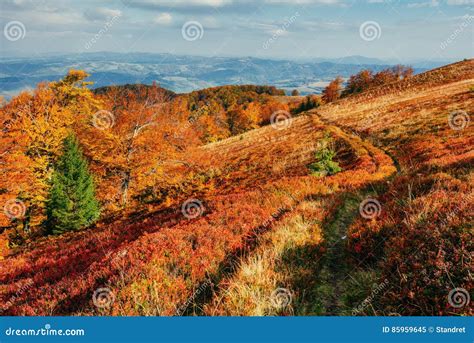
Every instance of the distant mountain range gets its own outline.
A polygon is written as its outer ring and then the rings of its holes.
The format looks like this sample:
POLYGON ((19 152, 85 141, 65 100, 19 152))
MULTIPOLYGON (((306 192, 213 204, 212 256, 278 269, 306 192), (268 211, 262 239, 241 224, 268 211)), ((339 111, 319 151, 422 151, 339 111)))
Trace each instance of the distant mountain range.
MULTIPOLYGON (((60 79, 72 68, 85 70, 91 74, 90 80, 94 82, 94 88, 115 84, 138 83, 151 84, 154 80, 163 87, 178 93, 227 84, 267 84, 274 85, 289 92, 297 88, 301 94, 320 93, 330 80, 339 75, 346 78, 362 69, 369 68, 377 71, 394 64, 377 59, 360 56, 353 56, 336 59, 317 59, 309 61, 298 61, 262 59, 250 57, 213 57, 183 56, 168 54, 134 53, 123 54, 119 53, 88 53, 33 57, 4 57, 0 58, 0 95, 8 98, 24 89, 33 88, 40 82, 60 79)), ((415 65, 415 72, 420 72, 446 63, 444 62, 415 65)))

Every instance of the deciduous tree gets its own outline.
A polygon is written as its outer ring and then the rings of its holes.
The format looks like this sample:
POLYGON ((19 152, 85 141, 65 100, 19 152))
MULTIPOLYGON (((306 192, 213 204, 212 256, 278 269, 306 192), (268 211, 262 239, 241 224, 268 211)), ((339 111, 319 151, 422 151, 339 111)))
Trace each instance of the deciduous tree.
POLYGON ((322 93, 322 99, 325 103, 332 102, 336 100, 340 97, 341 93, 341 89, 343 80, 339 75, 338 77, 329 83, 324 89, 322 93))

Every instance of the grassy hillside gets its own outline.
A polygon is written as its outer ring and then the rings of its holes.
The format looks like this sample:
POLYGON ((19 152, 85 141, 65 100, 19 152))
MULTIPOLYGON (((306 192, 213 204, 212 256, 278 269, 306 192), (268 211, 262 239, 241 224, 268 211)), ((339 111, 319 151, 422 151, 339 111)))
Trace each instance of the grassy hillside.
MULTIPOLYGON (((472 292, 472 239, 474 134, 469 120, 474 106, 474 60, 468 60, 421 74, 409 79, 354 95, 303 113, 299 116, 199 147, 191 146, 175 161, 168 160, 164 167, 171 176, 179 171, 185 174, 177 196, 126 218, 105 220, 82 232, 45 238, 15 251, 0 262, 0 295, 4 314, 15 315, 275 315, 446 315, 472 314, 472 306, 453 307, 447 298, 453 288, 463 288, 472 292), (311 175, 310 164, 314 163, 316 154, 325 149, 333 151, 341 171, 332 175, 311 175)), ((285 98, 275 97, 274 101, 288 102, 285 98)))

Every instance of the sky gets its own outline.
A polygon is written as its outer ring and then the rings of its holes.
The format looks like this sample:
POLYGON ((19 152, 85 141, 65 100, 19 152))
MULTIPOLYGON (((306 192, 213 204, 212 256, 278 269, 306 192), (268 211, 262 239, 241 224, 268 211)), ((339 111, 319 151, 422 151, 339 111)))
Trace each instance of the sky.
POLYGON ((1 56, 34 56, 44 54, 81 53, 105 51, 126 53, 135 52, 169 53, 185 55, 226 56, 248 56, 264 58, 307 60, 319 57, 330 58, 359 55, 388 60, 410 61, 431 59, 454 60, 474 57, 474 0, 421 0, 411 1, 389 0, 364 0, 356 1, 328 0, 144 0, 0 0, 0 24, 3 30, 0 40, 1 56))

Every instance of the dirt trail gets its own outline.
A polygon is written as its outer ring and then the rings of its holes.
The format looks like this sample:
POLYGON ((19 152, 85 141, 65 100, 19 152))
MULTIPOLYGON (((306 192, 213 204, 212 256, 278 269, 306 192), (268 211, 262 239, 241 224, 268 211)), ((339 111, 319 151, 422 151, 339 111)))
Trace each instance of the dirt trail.
MULTIPOLYGON (((347 259, 345 245, 345 240, 347 236, 347 229, 351 224, 359 215, 359 205, 361 201, 368 197, 373 197, 378 192, 371 185, 355 192, 349 192, 343 196, 344 200, 342 205, 338 208, 334 214, 323 226, 323 234, 327 250, 321 262, 320 269, 315 271, 320 279, 319 283, 323 290, 325 285, 330 286, 331 291, 325 295, 321 302, 321 307, 322 313, 308 313, 308 315, 340 315, 347 314, 350 309, 346 308, 343 300, 345 296, 344 283, 349 278, 355 281, 352 275, 355 271, 346 263, 347 259)), ((370 147, 374 150, 382 151, 391 160, 397 171, 397 176, 400 172, 400 166, 397 160, 383 148, 379 146, 374 146, 371 141, 362 138, 354 132, 350 132, 329 122, 315 113, 315 116, 320 120, 327 125, 332 125, 349 137, 360 139, 366 147, 370 147)), ((387 179, 395 177, 392 173, 387 179)), ((369 150, 369 154, 373 157, 373 153, 369 150)))

